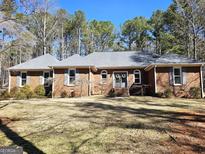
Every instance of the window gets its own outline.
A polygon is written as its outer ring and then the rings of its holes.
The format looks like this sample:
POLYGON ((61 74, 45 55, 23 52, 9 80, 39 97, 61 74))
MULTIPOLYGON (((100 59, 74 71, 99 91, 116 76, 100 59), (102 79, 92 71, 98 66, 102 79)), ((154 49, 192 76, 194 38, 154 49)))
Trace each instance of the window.
POLYGON ((22 86, 26 85, 27 81, 27 73, 26 72, 22 72, 21 75, 21 86, 22 86))
POLYGON ((174 85, 181 85, 182 83, 182 72, 181 68, 173 68, 173 75, 174 85))
POLYGON ((114 74, 114 78, 113 76, 114 82, 113 80, 114 86, 112 87, 117 88, 127 88, 127 72, 117 72, 115 73, 114 74))
POLYGON ((105 70, 104 69, 101 73, 101 78, 102 82, 106 81, 107 79, 107 71, 105 70))
POLYGON ((76 77, 76 70, 74 69, 70 69, 69 71, 68 69, 69 76, 68 80, 69 78, 69 84, 71 84, 71 85, 75 83, 76 77))
POLYGON ((134 73, 134 83, 139 84, 141 84, 141 72, 139 70, 135 70, 134 73))
POLYGON ((49 84, 50 72, 44 72, 44 86, 47 87, 49 86, 49 84))

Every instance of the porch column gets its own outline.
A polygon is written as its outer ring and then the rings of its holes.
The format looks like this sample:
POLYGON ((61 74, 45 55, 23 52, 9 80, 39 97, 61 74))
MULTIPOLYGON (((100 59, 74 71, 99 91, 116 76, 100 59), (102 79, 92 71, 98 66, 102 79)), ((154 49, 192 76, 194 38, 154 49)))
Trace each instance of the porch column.
POLYGON ((157 90, 157 77, 156 70, 157 66, 155 64, 154 69, 154 83, 155 89, 155 93, 156 95, 158 91, 157 90))
POLYGON ((8 84, 8 91, 10 94, 11 86, 11 79, 10 70, 8 70, 9 79, 8 84))
POLYGON ((203 69, 204 65, 202 64, 200 68, 200 72, 201 84, 201 95, 203 99, 204 97, 204 88, 203 81, 204 83, 203 78, 203 69))

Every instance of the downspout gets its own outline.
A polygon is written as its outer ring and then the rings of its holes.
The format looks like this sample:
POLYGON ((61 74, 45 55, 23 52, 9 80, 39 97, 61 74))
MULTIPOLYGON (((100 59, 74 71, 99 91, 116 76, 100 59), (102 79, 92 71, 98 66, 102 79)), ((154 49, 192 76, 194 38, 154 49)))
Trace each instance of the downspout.
POLYGON ((52 86, 52 98, 54 98, 54 89, 55 85, 54 87, 54 81, 55 77, 54 68, 52 66, 53 73, 52 86))
POLYGON ((157 90, 157 80, 156 76, 157 78, 156 69, 156 64, 154 67, 154 83, 155 89, 155 93, 156 95, 158 91, 157 90))
POLYGON ((9 77, 8 86, 8 91, 10 94, 11 86, 11 79, 10 70, 8 70, 9 77))
POLYGON ((88 86, 89 90, 89 91, 88 95, 91 96, 91 69, 89 65, 89 88, 88 86))
POLYGON ((203 78, 203 70, 204 64, 202 64, 200 68, 200 72, 201 84, 201 95, 203 99, 204 97, 204 88, 203 81, 204 83, 203 78))

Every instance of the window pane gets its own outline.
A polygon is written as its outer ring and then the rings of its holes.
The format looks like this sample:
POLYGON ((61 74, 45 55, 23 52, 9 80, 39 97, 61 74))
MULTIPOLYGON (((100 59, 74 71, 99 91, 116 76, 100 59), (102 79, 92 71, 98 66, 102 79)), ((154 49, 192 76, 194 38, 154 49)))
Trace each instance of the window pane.
POLYGON ((27 73, 22 73, 21 76, 21 84, 22 86, 26 85, 27 79, 27 73))
POLYGON ((174 69, 174 75, 180 75, 180 69, 174 69))
POLYGON ((140 79, 139 78, 135 78, 135 83, 140 83, 140 79))
POLYGON ((24 78, 22 81, 22 86, 26 85, 26 80, 24 78))
POLYGON ((22 79, 26 79, 27 74, 26 73, 22 73, 22 79))
POLYGON ((140 75, 139 74, 135 74, 135 78, 140 78, 140 75))
POLYGON ((181 84, 181 78, 179 77, 175 77, 175 84, 181 84))
POLYGON ((102 79, 106 79, 107 78, 107 74, 102 74, 102 79))
POLYGON ((44 73, 44 78, 47 78, 45 79, 49 78, 49 72, 45 72, 47 73, 44 73))
POLYGON ((75 80, 75 78, 70 77, 70 82, 68 83, 73 84, 74 84, 75 80))
POLYGON ((69 76, 70 75, 71 76, 75 76, 75 70, 70 70, 69 76))

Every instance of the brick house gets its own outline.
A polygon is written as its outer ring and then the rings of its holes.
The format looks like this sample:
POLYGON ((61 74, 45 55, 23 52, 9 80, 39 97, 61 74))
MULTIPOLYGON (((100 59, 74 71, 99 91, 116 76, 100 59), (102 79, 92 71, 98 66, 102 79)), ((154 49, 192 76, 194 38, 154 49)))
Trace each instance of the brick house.
POLYGON ((203 73, 202 69, 203 67, 203 63, 197 62, 179 55, 173 54, 168 54, 161 56, 147 52, 128 51, 124 52, 96 52, 83 57, 78 55, 74 55, 60 62, 50 55, 44 55, 16 66, 9 68, 10 75, 9 76, 9 90, 14 87, 19 87, 28 84, 33 88, 42 83, 46 88, 46 81, 48 78, 52 78, 52 82, 48 88, 54 97, 59 97, 62 92, 66 92, 69 96, 79 96, 102 95, 109 95, 114 93, 120 96, 123 95, 154 95, 158 93, 163 93, 166 89, 171 89, 176 96, 180 97, 184 97, 188 92, 191 87, 196 87, 200 88, 202 97, 204 97, 203 73))

